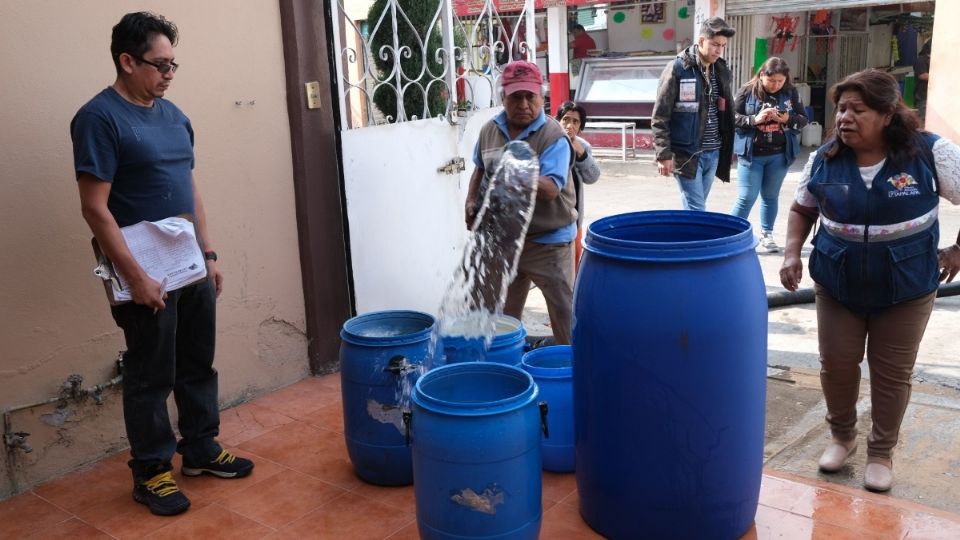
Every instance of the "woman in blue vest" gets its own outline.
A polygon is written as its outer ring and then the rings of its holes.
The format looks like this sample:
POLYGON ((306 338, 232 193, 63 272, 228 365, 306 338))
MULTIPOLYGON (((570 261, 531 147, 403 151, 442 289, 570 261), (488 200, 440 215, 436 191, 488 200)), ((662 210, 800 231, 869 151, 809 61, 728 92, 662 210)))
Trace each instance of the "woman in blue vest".
POLYGON ((789 217, 784 261, 779 276, 787 290, 796 290, 802 276, 801 248, 816 220, 820 221, 808 266, 815 284, 821 378, 833 440, 818 461, 821 471, 837 472, 857 448, 856 409, 861 374, 860 365, 865 351, 870 372, 872 429, 866 439, 867 451, 864 486, 873 491, 887 491, 893 483, 892 456, 911 391, 911 374, 940 281, 951 282, 960 269, 960 247, 950 235, 939 250, 938 206, 940 197, 960 205, 960 149, 950 141, 920 130, 917 114, 904 106, 897 81, 886 72, 870 69, 850 75, 835 86, 831 96, 836 107, 835 136, 813 154, 805 167, 789 217))
POLYGON ((778 198, 784 178, 799 152, 800 131, 807 123, 804 106, 795 87, 791 84, 789 67, 783 59, 771 56, 759 69, 757 73, 740 91, 736 98, 734 151, 738 158, 738 197, 731 211, 733 215, 747 219, 759 194, 761 198, 760 213, 761 232, 760 246, 771 253, 779 250, 772 233, 778 210, 778 198))

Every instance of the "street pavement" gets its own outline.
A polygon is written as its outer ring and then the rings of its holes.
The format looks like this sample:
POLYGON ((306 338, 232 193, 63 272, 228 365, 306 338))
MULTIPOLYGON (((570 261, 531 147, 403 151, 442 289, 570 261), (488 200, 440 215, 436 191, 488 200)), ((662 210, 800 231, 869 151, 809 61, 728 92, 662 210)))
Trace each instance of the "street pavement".
MULTIPOLYGON (((895 459, 895 486, 889 495, 960 514, 960 432, 960 350, 955 343, 960 322, 960 296, 937 299, 918 357, 912 398, 905 417, 895 459)), ((860 488, 865 461, 866 435, 869 430, 869 382, 865 365, 860 404, 860 448, 848 467, 835 474, 818 473, 816 463, 830 436, 824 421, 825 407, 820 389, 815 309, 812 303, 773 309, 769 312, 768 337, 768 373, 766 467, 860 488)), ((585 186, 585 224, 609 215, 636 211, 681 208, 675 179, 658 176, 651 152, 623 162, 613 158, 600 158, 602 177, 596 184, 585 186)), ((787 216, 809 148, 793 166, 784 183, 779 200, 780 208, 773 234, 780 247, 784 244, 787 216)), ((545 305, 539 291, 533 290, 529 297, 523 323, 530 335, 546 335, 550 333, 545 305)), ((707 203, 708 210, 727 213, 732 207, 737 195, 736 169, 730 184, 715 182, 707 203)), ((960 208, 942 200, 940 208, 941 247, 955 242, 960 224, 960 208)), ((778 275, 783 253, 770 254, 757 252, 768 293, 783 291, 778 275)), ((759 229, 759 199, 749 218, 755 230, 759 229)), ((813 281, 805 274, 800 288, 813 287, 813 281)), ((805 264, 810 248, 804 247, 805 264)))

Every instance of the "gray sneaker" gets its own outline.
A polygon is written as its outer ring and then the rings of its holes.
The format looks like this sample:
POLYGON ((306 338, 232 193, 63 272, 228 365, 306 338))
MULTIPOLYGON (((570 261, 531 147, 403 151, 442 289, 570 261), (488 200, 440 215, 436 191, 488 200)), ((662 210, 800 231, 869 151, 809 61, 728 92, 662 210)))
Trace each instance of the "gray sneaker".
POLYGON ((768 253, 774 253, 779 252, 779 248, 772 236, 772 233, 766 231, 761 234, 759 242, 760 247, 768 253))

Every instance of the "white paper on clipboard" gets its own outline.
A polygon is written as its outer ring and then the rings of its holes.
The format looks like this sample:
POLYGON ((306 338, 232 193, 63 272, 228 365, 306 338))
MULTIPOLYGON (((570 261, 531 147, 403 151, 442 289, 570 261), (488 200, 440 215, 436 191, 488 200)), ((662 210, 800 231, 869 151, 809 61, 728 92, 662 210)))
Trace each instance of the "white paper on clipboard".
MULTIPOLYGON (((191 221, 180 217, 172 217, 155 222, 146 221, 121 228, 121 232, 133 257, 150 277, 159 282, 166 280, 166 291, 173 291, 205 278, 207 273, 203 254, 198 242, 194 225, 191 221)), ((96 275, 111 282, 112 301, 119 302, 132 300, 129 284, 123 276, 115 272, 110 276, 102 276, 102 263, 95 271, 96 275)))

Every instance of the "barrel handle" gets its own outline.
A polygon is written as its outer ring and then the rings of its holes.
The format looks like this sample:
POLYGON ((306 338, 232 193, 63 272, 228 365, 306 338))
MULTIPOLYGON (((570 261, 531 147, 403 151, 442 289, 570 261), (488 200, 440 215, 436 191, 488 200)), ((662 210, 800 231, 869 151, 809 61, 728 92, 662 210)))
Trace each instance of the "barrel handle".
POLYGON ((549 432, 547 416, 548 416, 548 403, 545 401, 539 401, 538 404, 540 410, 541 422, 541 428, 543 432, 545 438, 549 439, 549 432))
POLYGON ((404 424, 405 434, 405 440, 406 446, 410 446, 411 442, 412 411, 408 410, 404 410, 402 413, 402 423, 404 424))
POLYGON ((414 369, 414 366, 407 361, 406 357, 400 355, 396 355, 389 360, 387 367, 383 368, 383 372, 389 372, 399 377, 414 369))

